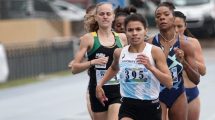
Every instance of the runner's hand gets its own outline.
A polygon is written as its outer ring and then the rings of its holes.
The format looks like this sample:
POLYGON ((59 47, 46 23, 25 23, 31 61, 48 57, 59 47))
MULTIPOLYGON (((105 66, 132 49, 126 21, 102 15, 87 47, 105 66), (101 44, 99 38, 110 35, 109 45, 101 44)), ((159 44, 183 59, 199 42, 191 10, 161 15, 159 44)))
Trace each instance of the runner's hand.
POLYGON ((95 59, 91 60, 91 64, 94 65, 102 65, 107 64, 108 60, 108 57, 102 57, 95 59))
POLYGON ((183 63, 185 61, 184 56, 184 51, 178 48, 174 48, 174 49, 176 56, 177 60, 178 59, 180 63, 183 63))
POLYGON ((74 61, 72 60, 68 65, 69 68, 71 69, 74 61))
POLYGON ((96 88, 96 96, 99 101, 100 101, 103 106, 105 106, 105 103, 103 102, 108 101, 108 99, 105 95, 103 88, 101 86, 97 85, 96 88))
POLYGON ((142 54, 137 55, 137 59, 136 57, 137 63, 142 64, 148 69, 150 69, 151 66, 148 56, 144 55, 146 54, 140 53, 142 54))

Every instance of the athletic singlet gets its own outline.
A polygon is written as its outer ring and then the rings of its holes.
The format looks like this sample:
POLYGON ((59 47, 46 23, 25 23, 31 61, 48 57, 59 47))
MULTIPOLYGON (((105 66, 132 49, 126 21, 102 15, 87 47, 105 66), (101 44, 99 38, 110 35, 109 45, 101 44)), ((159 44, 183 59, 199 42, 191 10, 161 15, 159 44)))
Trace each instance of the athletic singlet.
MULTIPOLYGON (((124 97, 137 99, 144 100, 154 100, 158 98, 160 90, 160 83, 150 70, 149 70, 142 64, 138 64, 136 61, 137 55, 141 53, 131 53, 128 51, 130 44, 122 49, 119 60, 119 65, 120 69, 119 73, 120 79, 119 77, 120 83, 120 88, 121 96, 124 97)), ((151 65, 155 66, 155 64, 153 58, 151 54, 152 45, 148 43, 146 43, 146 45, 142 53, 149 57, 149 58, 151 65)))
MULTIPOLYGON (((115 42, 113 46, 109 47, 101 45, 97 34, 96 32, 92 32, 91 34, 92 34, 94 38, 94 42, 93 47, 87 54, 88 55, 88 59, 89 61, 100 57, 108 57, 108 61, 107 64, 101 65, 97 65, 90 67, 89 71, 90 81, 89 85, 91 85, 96 86, 99 81, 100 80, 101 80, 104 75, 106 71, 110 66, 112 64, 113 58, 113 54, 115 49, 118 48, 122 48, 122 43, 121 45, 120 39, 117 33, 113 32, 115 38, 115 42)), ((115 77, 103 85, 114 85, 119 84, 115 77)))
MULTIPOLYGON (((171 70, 173 81, 173 87, 174 89, 178 89, 179 85, 182 84, 183 84, 183 80, 182 76, 183 66, 176 58, 175 51, 174 53, 174 48, 180 48, 180 46, 179 37, 178 37, 175 44, 170 48, 169 53, 167 59, 167 64, 169 68, 170 72, 171 70)), ((152 43, 152 44, 157 46, 161 48, 162 50, 164 49, 159 40, 159 39, 158 35, 156 35, 153 40, 152 43)), ((167 89, 165 86, 161 85, 161 91, 166 88, 167 89)))

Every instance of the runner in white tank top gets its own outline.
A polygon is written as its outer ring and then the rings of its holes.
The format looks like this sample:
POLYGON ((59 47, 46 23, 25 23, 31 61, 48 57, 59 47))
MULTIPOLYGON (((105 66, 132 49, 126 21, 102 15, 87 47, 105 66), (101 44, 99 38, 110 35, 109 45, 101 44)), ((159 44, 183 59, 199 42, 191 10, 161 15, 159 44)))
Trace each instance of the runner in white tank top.
POLYGON ((113 60, 112 64, 108 69, 104 76, 97 85, 96 89, 96 93, 97 97, 102 104, 105 105, 104 103, 109 100, 106 96, 102 86, 109 80, 119 72, 120 90, 122 97, 122 103, 119 112, 119 119, 138 120, 144 120, 142 119, 151 120, 161 120, 161 111, 159 102, 158 97, 160 91, 159 86, 160 88, 160 83, 164 84, 167 88, 171 88, 173 83, 170 72, 167 66, 165 56, 160 48, 149 44, 144 42, 144 38, 146 34, 146 22, 144 18, 139 14, 132 14, 125 19, 126 36, 130 45, 123 48, 119 48, 115 49, 113 56, 113 60))
MULTIPOLYGON (((123 97, 127 97, 136 99, 147 100, 154 100, 158 98, 160 89, 160 83, 150 70, 149 70, 142 64, 137 63, 136 59, 138 54, 141 54, 139 53, 132 53, 127 50, 130 46, 131 45, 127 46, 122 49, 119 61, 120 73, 119 71, 120 77, 120 86, 121 96, 123 97)), ((155 66, 155 64, 151 53, 152 45, 148 43, 146 43, 146 45, 142 53, 146 55, 149 59, 151 65, 155 66)))

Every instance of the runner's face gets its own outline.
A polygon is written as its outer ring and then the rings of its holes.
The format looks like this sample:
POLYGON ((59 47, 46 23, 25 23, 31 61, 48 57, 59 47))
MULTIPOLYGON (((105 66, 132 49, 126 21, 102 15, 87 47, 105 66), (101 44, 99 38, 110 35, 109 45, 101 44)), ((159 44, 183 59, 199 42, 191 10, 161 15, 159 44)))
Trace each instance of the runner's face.
POLYGON ((96 12, 95 19, 98 23, 100 27, 111 27, 112 23, 114 19, 114 15, 113 11, 112 6, 111 4, 104 4, 100 6, 99 6, 96 12))
POLYGON ((146 29, 140 21, 132 21, 128 22, 128 23, 126 27, 126 33, 127 39, 128 39, 130 44, 132 45, 136 45, 141 44, 144 40, 146 33, 146 29))
POLYGON ((183 35, 186 28, 186 27, 185 23, 183 19, 179 17, 175 17, 175 21, 174 25, 175 23, 175 28, 176 32, 177 32, 182 35, 183 35))
POLYGON ((125 31, 124 25, 124 21, 126 17, 124 16, 119 16, 115 19, 114 26, 114 30, 119 33, 124 33, 125 31))
POLYGON ((160 30, 166 30, 174 26, 174 17, 172 12, 169 8, 165 6, 162 6, 158 8, 155 13, 155 20, 157 25, 160 30))

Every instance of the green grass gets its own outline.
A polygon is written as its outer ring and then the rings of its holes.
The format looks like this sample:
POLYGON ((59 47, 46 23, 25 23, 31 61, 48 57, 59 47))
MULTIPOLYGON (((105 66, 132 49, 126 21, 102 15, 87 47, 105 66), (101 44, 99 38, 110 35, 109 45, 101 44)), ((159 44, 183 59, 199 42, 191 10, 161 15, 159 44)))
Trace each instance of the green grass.
POLYGON ((10 80, 4 83, 0 83, 0 89, 2 89, 14 87, 28 84, 32 84, 38 82, 46 80, 50 80, 50 78, 53 78, 57 76, 59 77, 60 76, 65 76, 73 74, 69 71, 63 71, 61 72, 57 72, 45 75, 41 75, 36 77, 23 78, 23 79, 10 80))

